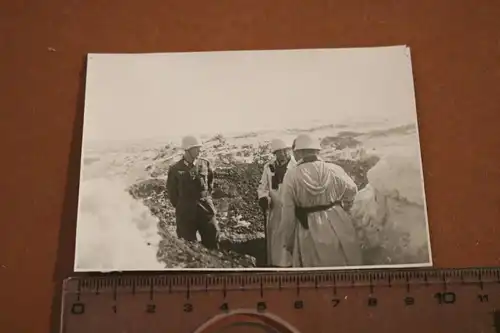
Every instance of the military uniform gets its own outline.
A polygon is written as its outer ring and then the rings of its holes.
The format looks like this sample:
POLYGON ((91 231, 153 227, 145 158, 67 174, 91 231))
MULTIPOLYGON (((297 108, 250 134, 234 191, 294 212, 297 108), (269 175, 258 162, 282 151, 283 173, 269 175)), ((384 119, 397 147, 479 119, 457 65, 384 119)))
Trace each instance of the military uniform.
POLYGON ((219 233, 218 223, 216 219, 216 210, 211 197, 213 187, 214 175, 209 161, 199 158, 193 164, 183 158, 169 168, 167 183, 167 191, 169 195, 169 199, 176 210, 176 215, 177 237, 190 241, 197 241, 196 232, 200 233, 202 244, 208 248, 212 249, 217 248, 219 233))
POLYGON ((274 267, 289 267, 292 265, 291 256, 286 250, 282 242, 282 238, 279 233, 279 227, 281 219, 281 212, 282 208, 280 196, 281 186, 285 173, 296 165, 295 159, 291 156, 289 162, 279 165, 276 161, 272 161, 265 165, 257 191, 259 199, 264 198, 268 198, 270 203, 269 209, 266 213, 267 223, 266 227, 267 259, 267 265, 274 267))

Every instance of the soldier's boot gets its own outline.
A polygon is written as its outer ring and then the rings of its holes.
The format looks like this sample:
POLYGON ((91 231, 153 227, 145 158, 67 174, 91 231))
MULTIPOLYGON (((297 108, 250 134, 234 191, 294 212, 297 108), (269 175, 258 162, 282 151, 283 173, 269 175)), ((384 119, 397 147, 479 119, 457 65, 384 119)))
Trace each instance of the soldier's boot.
POLYGON ((219 241, 220 233, 217 220, 213 217, 209 219, 202 219, 198 229, 201 237, 201 242, 206 248, 211 249, 219 249, 219 241))
POLYGON ((176 229, 177 237, 184 240, 193 242, 197 241, 197 236, 196 238, 197 230, 196 219, 196 215, 188 211, 182 214, 178 214, 176 217, 176 229))

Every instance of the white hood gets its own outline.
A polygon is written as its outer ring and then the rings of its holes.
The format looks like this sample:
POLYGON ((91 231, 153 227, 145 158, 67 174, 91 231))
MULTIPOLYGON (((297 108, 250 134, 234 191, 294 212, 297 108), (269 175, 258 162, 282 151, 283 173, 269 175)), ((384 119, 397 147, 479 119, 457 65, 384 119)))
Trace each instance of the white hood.
POLYGON ((297 171, 304 186, 304 189, 313 196, 322 194, 326 191, 331 188, 335 179, 335 175, 332 169, 329 168, 326 163, 316 162, 309 163, 305 164, 304 163, 304 167, 299 167, 297 171))

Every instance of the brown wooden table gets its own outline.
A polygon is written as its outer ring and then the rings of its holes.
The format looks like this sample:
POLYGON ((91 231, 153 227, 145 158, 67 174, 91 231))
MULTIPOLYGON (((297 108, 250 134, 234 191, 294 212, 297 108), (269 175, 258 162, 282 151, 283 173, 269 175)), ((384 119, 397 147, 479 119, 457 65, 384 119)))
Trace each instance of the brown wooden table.
POLYGON ((2 157, 0 191, 0 327, 2 332, 50 332, 52 321, 57 320, 60 283, 72 270, 84 95, 85 57, 88 52, 149 52, 344 47, 409 44, 412 53, 432 242, 435 263, 438 267, 499 265, 500 251, 500 55, 500 2, 493 0, 377 0, 322 1, 272 0, 164 1, 156 0, 130 1, 35 0, 15 1, 2 0, 0 4, 0 151, 2 157))

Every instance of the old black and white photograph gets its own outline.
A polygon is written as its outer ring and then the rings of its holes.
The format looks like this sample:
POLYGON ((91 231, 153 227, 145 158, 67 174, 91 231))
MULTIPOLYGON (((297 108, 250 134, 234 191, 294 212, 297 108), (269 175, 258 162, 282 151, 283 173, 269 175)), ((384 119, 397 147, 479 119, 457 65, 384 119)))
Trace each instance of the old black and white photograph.
POLYGON ((87 61, 75 256, 75 271, 216 270, 314 270, 418 267, 433 266, 431 249, 410 48, 404 45, 354 48, 184 52, 137 54, 89 54, 87 61))

